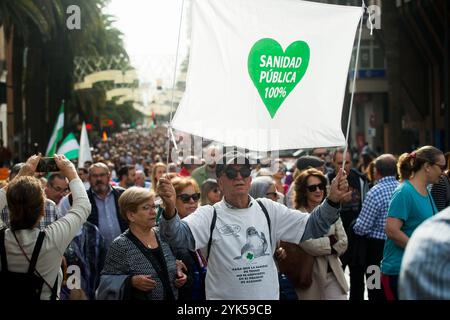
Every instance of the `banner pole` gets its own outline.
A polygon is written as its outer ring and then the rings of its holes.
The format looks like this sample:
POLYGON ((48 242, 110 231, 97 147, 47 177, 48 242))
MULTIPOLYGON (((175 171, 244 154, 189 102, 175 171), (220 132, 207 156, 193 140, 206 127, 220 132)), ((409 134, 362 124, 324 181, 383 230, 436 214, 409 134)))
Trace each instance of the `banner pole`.
MULTIPOLYGON (((343 156, 343 160, 342 169, 344 169, 346 164, 346 156, 348 149, 349 132, 350 130, 352 112, 354 100, 354 96, 356 84, 356 79, 358 72, 358 65, 360 48, 362 32, 363 24, 364 12, 361 17, 360 24, 358 40, 356 58, 355 62, 353 80, 351 92, 351 98, 347 125, 346 136, 345 135, 346 141, 343 156)), ((365 4, 363 0, 363 9, 365 8, 365 4)))
POLYGON ((182 0, 181 11, 180 15, 178 32, 177 47, 176 52, 174 69, 173 76, 172 90, 171 99, 171 106, 170 111, 169 124, 167 132, 167 136, 168 140, 167 141, 168 145, 166 167, 167 174, 169 169, 170 147, 170 141, 174 142, 174 147, 177 151, 177 146, 176 141, 173 134, 172 126, 172 122, 174 103, 174 93, 176 81, 177 68, 178 60, 179 48, 180 44, 181 32, 183 18, 184 4, 185 0, 182 0))

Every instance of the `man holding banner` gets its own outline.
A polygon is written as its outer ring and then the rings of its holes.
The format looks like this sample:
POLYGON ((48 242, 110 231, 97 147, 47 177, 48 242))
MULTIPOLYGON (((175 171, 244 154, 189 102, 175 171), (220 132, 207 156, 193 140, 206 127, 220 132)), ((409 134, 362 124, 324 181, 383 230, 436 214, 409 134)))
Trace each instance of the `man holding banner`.
MULTIPOLYGON (((169 133, 172 128, 231 146, 262 152, 291 149, 345 146, 346 141, 341 128, 342 108, 355 35, 359 21, 361 34, 363 9, 359 7, 328 5, 306 1, 275 0, 199 0, 192 2, 192 38, 185 94, 169 127, 169 133)), ((251 182, 249 161, 244 155, 235 155, 224 158, 222 164, 216 166, 216 174, 224 199, 213 207, 205 205, 181 221, 178 217, 175 208, 175 192, 167 179, 160 179, 158 192, 164 202, 166 211, 161 222, 161 231, 173 245, 196 249, 207 249, 207 256, 211 254, 206 281, 206 295, 208 299, 279 299, 277 271, 272 258, 278 240, 297 243, 326 234, 329 228, 338 218, 339 203, 349 194, 346 173, 342 169, 332 182, 328 198, 309 216, 266 199, 254 200, 248 194, 251 182)))
POLYGON ((190 250, 205 249, 208 262, 208 270, 206 278, 206 299, 238 299, 275 300, 279 299, 279 288, 277 270, 273 257, 279 240, 295 243, 322 236, 328 232, 329 228, 339 217, 339 204, 348 194, 348 186, 345 172, 341 170, 338 175, 332 182, 328 198, 310 214, 302 213, 267 199, 256 200, 248 195, 252 179, 249 159, 242 154, 234 152, 226 154, 216 168, 219 186, 225 198, 214 206, 203 206, 181 221, 175 207, 176 193, 169 180, 165 178, 159 179, 158 192, 164 202, 165 208, 160 224, 161 232, 171 245, 177 247, 184 247, 190 250))

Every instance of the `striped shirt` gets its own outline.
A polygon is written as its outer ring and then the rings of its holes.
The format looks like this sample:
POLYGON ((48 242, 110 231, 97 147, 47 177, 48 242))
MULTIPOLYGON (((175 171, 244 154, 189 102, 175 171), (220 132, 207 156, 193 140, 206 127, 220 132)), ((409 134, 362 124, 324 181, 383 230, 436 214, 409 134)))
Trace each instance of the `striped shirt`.
POLYGON ((353 228, 354 232, 359 235, 371 238, 386 240, 385 225, 390 201, 395 190, 399 184, 397 180, 392 176, 381 178, 379 181, 367 194, 362 206, 362 209, 353 228))
POLYGON ((450 300, 450 207, 435 216, 427 220, 417 228, 409 240, 402 261, 399 282, 399 295, 400 299, 414 300, 419 299, 433 300, 438 299, 450 300))

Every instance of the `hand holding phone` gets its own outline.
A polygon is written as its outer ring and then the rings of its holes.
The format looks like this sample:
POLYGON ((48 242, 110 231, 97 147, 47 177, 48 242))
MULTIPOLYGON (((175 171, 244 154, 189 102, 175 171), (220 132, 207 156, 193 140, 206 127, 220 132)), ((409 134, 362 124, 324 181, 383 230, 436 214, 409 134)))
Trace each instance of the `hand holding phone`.
POLYGON ((60 171, 60 170, 57 165, 55 159, 52 157, 42 157, 37 165, 36 172, 56 172, 60 171))

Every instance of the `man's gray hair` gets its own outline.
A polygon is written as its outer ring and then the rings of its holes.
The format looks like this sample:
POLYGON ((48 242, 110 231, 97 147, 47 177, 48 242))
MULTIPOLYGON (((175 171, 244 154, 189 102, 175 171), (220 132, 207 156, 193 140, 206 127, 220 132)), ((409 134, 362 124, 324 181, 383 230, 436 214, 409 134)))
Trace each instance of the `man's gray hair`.
POLYGON ((101 162, 98 162, 93 164, 89 167, 88 171, 90 176, 94 168, 99 168, 103 169, 109 174, 110 172, 109 167, 105 164, 101 162))

